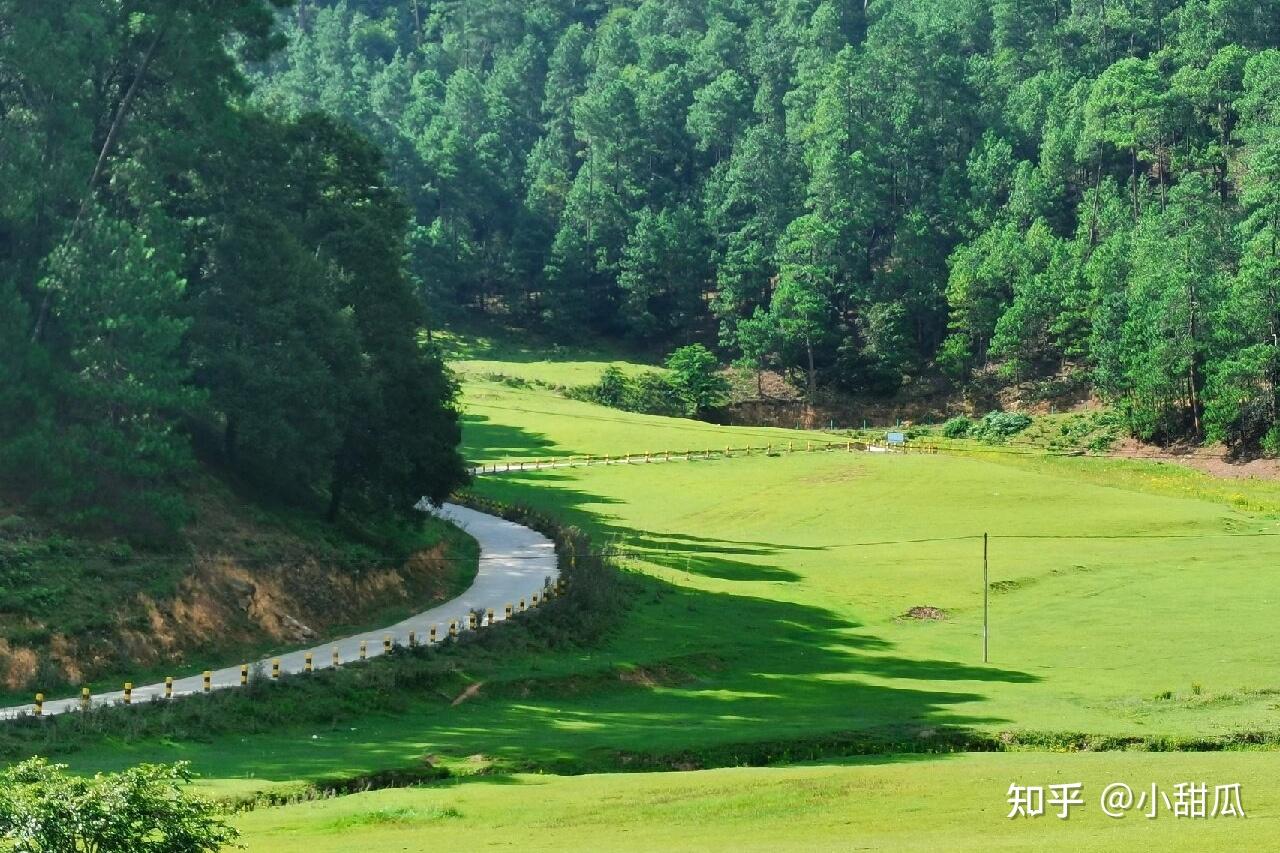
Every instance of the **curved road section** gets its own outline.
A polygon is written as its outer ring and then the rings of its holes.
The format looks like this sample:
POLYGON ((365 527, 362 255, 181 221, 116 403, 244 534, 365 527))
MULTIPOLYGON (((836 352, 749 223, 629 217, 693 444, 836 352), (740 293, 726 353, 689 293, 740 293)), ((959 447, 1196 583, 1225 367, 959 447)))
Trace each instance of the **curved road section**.
MULTIPOLYGON (((389 636, 395 645, 407 645, 410 631, 415 632, 418 643, 427 644, 432 626, 436 628, 438 641, 448 636, 450 622, 457 622, 459 633, 467 630, 469 614, 477 610, 494 610, 494 622, 503 620, 508 603, 518 608, 522 598, 528 606, 535 592, 541 597, 546 586, 559 577, 553 541, 524 526, 455 504, 445 504, 434 514, 459 526, 478 541, 480 550, 478 572, 472 587, 456 598, 383 629, 362 633, 311 648, 298 650, 249 664, 252 670, 262 666, 269 673, 273 660, 279 659, 281 674, 304 672, 307 653, 312 654, 313 670, 332 667, 335 649, 342 664, 359 660, 363 642, 368 659, 384 654, 384 640, 389 636)), ((242 686, 240 665, 212 671, 210 689, 224 689, 242 686)), ((175 696, 204 692, 203 675, 174 679, 173 692, 175 696)), ((131 699, 135 703, 164 698, 164 683, 134 686, 131 699)), ((45 715, 65 713, 81 708, 80 697, 46 701, 42 709, 45 715)), ((0 720, 35 712, 33 704, 0 709, 0 720)), ((91 697, 94 706, 123 702, 122 690, 91 697)))

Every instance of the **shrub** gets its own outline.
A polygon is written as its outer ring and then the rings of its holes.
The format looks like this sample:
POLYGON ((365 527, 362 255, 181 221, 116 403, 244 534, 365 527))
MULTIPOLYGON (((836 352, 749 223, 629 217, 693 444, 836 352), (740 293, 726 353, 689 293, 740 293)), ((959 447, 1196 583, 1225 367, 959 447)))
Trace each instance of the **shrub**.
POLYGON ((1272 426, 1263 438, 1261 444, 1262 451, 1272 457, 1280 456, 1280 426, 1272 426))
POLYGON ((722 406, 729 393, 728 383, 718 372, 719 363, 715 356, 702 344, 694 344, 676 349, 668 356, 666 364, 671 373, 670 382, 685 405, 685 414, 694 416, 722 406))
POLYGON ((942 433, 944 437, 953 439, 962 438, 968 435, 973 425, 973 421, 967 417, 963 416, 958 416, 949 419, 942 425, 942 433))
POLYGON ((610 366, 603 372, 599 381, 595 385, 577 386, 564 392, 570 398, 606 406, 617 409, 645 414, 672 416, 687 414, 686 403, 674 383, 664 375, 655 371, 646 371, 630 378, 617 366, 610 366))
POLYGON ((969 435, 987 443, 1000 443, 1021 432, 1031 425, 1032 421, 1029 416, 1019 413, 993 411, 983 416, 981 420, 970 428, 969 435))
POLYGON ((615 366, 609 366, 602 374, 600 379, 594 387, 594 397, 596 402, 609 407, 623 409, 630 395, 628 387, 630 381, 621 369, 615 366))
POLYGON ((134 853, 143 849, 173 853, 213 853, 234 842, 239 833, 224 821, 220 808, 185 791, 191 777, 185 765, 142 765, 117 774, 100 774, 91 778, 69 774, 66 767, 37 758, 20 763, 0 773, 0 836, 13 844, 11 849, 26 851, 98 851, 102 853, 134 853))
POLYGON ((677 390, 669 380, 661 374, 653 371, 647 371, 633 378, 628 389, 627 410, 648 414, 676 416, 684 413, 684 404, 677 390))

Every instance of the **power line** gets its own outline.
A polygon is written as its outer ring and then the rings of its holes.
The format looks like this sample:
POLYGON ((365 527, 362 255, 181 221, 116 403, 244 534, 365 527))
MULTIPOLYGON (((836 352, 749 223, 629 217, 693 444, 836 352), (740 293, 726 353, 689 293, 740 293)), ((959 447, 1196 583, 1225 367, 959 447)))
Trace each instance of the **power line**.
MULTIPOLYGON (((1057 534, 988 534, 991 540, 1190 540, 1277 537, 1280 531, 1233 532, 1183 534, 1122 534, 1061 533, 1057 534)), ((761 549, 773 549, 779 552, 793 551, 797 548, 814 551, 823 551, 865 547, 876 547, 974 541, 984 539, 982 533, 941 537, 927 537, 797 546, 777 545, 761 545, 761 549)), ((726 552, 722 549, 672 548, 632 548, 608 548, 566 552, 578 557, 628 557, 642 559, 672 555, 706 557, 724 556, 726 552)), ((466 557, 441 556, 432 559, 442 562, 466 562, 466 557)), ((540 559, 542 555, 513 555, 504 559, 513 560, 540 559)), ((755 555, 747 553, 736 556, 764 556, 771 552, 762 552, 755 555)))

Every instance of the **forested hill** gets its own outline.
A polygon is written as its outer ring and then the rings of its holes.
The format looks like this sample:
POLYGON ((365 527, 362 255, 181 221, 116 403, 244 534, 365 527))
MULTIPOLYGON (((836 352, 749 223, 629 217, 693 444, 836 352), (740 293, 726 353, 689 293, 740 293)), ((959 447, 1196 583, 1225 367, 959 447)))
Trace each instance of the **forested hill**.
POLYGON ((242 63, 262 60, 277 44, 275 12, 283 0, 0 0, 0 499, 25 511, 45 511, 82 529, 94 526, 146 537, 169 537, 190 515, 183 497, 200 460, 287 501, 330 511, 409 515, 422 494, 441 500, 464 478, 453 387, 437 357, 419 342, 428 315, 402 263, 410 214, 386 177, 380 152, 339 121, 318 115, 283 119, 252 108, 242 63))
POLYGON ((257 72, 259 102, 289 115, 317 109, 349 118, 383 148, 413 210, 412 268, 440 308, 501 311, 518 322, 670 342, 717 335, 728 357, 795 370, 820 385, 880 394, 936 370, 964 383, 976 375, 1017 379, 1075 374, 1124 408, 1135 432, 1146 437, 1207 436, 1280 450, 1276 399, 1280 174, 1280 3, 1270 0, 870 0, 868 5, 830 0, 345 0, 302 0, 283 16, 289 46, 257 72))

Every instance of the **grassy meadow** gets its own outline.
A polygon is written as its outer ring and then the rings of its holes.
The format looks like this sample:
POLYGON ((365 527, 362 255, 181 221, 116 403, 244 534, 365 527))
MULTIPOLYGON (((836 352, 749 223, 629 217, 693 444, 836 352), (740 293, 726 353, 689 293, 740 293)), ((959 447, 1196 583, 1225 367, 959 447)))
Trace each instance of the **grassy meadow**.
MULTIPOLYGON (((427 692, 385 713, 371 694, 367 716, 326 725, 181 742, 117 741, 79 750, 68 759, 77 769, 111 768, 145 760, 190 759, 210 795, 229 796, 430 763, 455 774, 450 782, 255 810, 238 818, 250 851, 425 850, 465 842, 537 849, 1014 849, 1027 847, 1216 849, 1280 844, 1280 786, 1274 782, 1280 654, 1270 610, 1280 595, 1280 493, 1268 483, 1220 482, 1171 465, 1090 458, 777 451, 821 436, 626 414, 566 399, 541 386, 510 383, 526 362, 475 372, 465 363, 466 451, 476 461, 774 444, 774 455, 513 472, 478 479, 478 494, 546 508, 620 554, 632 592, 629 610, 603 644, 537 656, 476 652, 457 671, 456 690, 427 692), (1248 821, 1110 820, 1098 814, 1097 794, 1110 781, 1242 783, 1248 821), (1087 807, 1071 820, 1007 821, 1005 791, 1011 782, 1085 781, 1087 807), (990 534, 990 662, 982 662, 982 533, 990 534), (1145 752, 1209 746, 1224 752, 1145 752)), ((589 381, 606 360, 536 367, 547 384, 589 381)))
POLYGON ((728 768, 693 772, 572 776, 523 775, 477 779, 425 789, 388 790, 249 813, 238 821, 254 853, 341 853, 358 843, 363 850, 421 852, 462 847, 557 851, 840 851, 873 849, 930 851, 1069 850, 1073 851, 1267 849, 1280 845, 1280 806, 1270 756, 1255 753, 1137 754, 1133 753, 1055 754, 1014 753, 927 757, 899 756, 784 768, 728 768), (1196 820, 1132 811, 1122 818, 1108 818, 1097 799, 1106 785, 1122 780, 1136 793, 1155 784, 1162 792, 1187 779, 1240 782, 1247 817, 1196 820), (1052 815, 1009 820, 1005 792, 1014 780, 1022 784, 1083 783, 1084 801, 1063 821, 1052 815))

